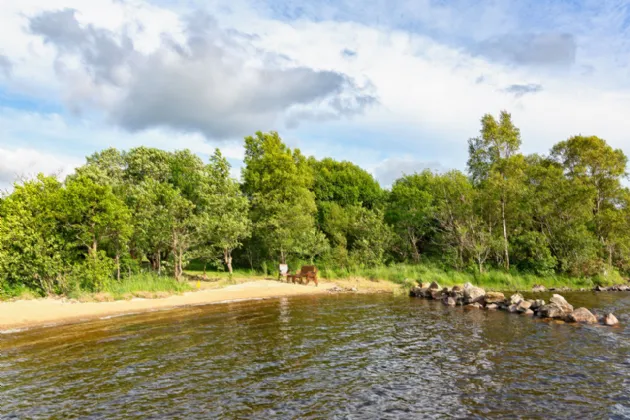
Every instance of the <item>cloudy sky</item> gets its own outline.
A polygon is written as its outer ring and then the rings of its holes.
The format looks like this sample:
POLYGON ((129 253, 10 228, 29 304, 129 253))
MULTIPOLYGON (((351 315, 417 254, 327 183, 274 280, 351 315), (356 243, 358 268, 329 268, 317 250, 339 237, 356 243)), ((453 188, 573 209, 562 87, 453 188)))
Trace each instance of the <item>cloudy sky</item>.
POLYGON ((429 169, 465 168, 467 139, 478 134, 480 116, 507 108, 522 131, 524 153, 547 152, 552 144, 575 134, 596 134, 630 155, 630 2, 623 0, 377 0, 368 3, 355 0, 198 0, 0 0, 0 187, 7 187, 16 176, 28 176, 39 172, 65 174, 84 161, 86 155, 110 146, 124 149, 144 145, 168 149, 189 148, 205 159, 218 145, 229 158, 237 175, 243 153, 242 138, 259 130, 277 130, 288 144, 318 158, 328 156, 361 164, 386 185, 402 173, 429 169))

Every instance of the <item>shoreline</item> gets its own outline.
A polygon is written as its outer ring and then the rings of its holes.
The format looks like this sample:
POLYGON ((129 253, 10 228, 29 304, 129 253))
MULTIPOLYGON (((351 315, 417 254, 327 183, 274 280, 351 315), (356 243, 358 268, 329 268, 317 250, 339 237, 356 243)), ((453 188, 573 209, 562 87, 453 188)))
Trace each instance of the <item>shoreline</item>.
POLYGON ((136 298, 109 302, 87 302, 83 303, 56 298, 47 298, 31 300, 22 300, 0 303, 0 335, 39 327, 43 328, 137 314, 193 306, 199 306, 286 297, 325 294, 336 291, 338 287, 335 283, 320 283, 320 286, 290 284, 271 280, 257 280, 217 289, 204 289, 166 297, 153 299, 136 298))

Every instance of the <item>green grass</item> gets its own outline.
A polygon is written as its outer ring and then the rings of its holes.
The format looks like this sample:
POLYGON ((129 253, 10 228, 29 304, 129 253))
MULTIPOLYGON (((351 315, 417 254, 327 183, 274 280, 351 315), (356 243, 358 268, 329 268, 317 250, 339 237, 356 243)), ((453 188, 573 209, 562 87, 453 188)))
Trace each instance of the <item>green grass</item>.
POLYGON ((151 273, 144 273, 122 279, 120 282, 114 281, 106 288, 105 292, 111 294, 114 299, 128 298, 129 296, 146 297, 160 297, 165 294, 181 293, 192 289, 187 282, 179 282, 175 279, 171 277, 161 276, 151 273))
POLYGON ((444 269, 430 265, 395 264, 395 265, 370 268, 347 270, 322 267, 321 272, 323 277, 330 280, 357 277, 375 280, 387 280, 401 285, 407 289, 418 282, 429 282, 436 281, 442 286, 462 285, 468 282, 487 289, 507 291, 516 290, 524 291, 529 290, 535 285, 542 285, 548 288, 568 287, 572 289, 591 288, 597 284, 608 285, 626 282, 618 273, 614 272, 607 276, 599 276, 595 278, 580 278, 561 275, 538 276, 533 274, 493 270, 480 274, 444 269))

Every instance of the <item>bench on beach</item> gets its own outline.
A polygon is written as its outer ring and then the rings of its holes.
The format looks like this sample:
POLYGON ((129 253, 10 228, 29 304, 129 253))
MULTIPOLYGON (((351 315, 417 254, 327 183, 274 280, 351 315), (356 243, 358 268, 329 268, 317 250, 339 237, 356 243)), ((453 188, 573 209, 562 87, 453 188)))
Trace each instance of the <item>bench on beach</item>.
POLYGON ((317 287, 318 285, 318 279, 317 277, 318 271, 316 266, 302 266, 299 272, 295 274, 286 276, 290 280, 294 283, 299 282, 299 284, 307 284, 311 281, 313 281, 317 287))

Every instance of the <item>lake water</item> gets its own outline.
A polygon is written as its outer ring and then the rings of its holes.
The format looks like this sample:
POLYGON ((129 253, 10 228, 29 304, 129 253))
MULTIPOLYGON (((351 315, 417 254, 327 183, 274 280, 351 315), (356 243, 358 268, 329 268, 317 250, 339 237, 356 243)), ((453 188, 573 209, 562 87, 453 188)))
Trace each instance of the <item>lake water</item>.
POLYGON ((630 293, 563 294, 572 305, 614 311, 623 326, 619 327, 561 325, 512 314, 446 307, 437 302, 385 295, 337 295, 290 298, 189 308, 0 335, 0 418, 254 418, 258 419, 473 418, 630 418, 630 293))

